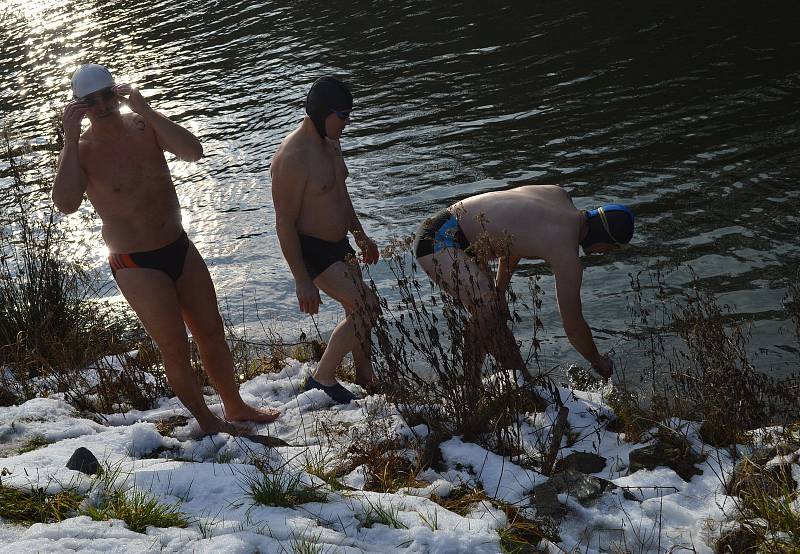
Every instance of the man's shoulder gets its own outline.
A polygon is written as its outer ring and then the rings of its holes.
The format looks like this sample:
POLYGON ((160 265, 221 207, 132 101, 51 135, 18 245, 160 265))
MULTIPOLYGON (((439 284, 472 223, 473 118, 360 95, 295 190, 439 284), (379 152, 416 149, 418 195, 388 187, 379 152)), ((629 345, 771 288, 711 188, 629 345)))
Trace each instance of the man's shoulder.
POLYGON ((94 140, 94 133, 91 124, 87 129, 82 132, 79 138, 78 143, 78 148, 79 158, 83 158, 85 156, 90 154, 94 140))
POLYGON ((273 170, 277 169, 286 170, 301 170, 307 167, 312 157, 312 153, 309 147, 294 133, 288 136, 282 141, 273 158, 272 163, 273 170))

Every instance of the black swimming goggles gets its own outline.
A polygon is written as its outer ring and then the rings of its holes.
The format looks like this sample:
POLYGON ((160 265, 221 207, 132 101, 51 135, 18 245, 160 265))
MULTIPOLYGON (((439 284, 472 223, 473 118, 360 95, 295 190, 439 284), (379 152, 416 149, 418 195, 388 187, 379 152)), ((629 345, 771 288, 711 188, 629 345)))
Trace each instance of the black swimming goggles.
POLYGON ((105 102, 115 97, 117 93, 110 87, 106 88, 101 90, 90 94, 83 97, 77 98, 78 101, 85 103, 88 107, 92 107, 98 103, 101 97, 105 102))
POLYGON ((332 108, 333 113, 337 115, 341 120, 345 121, 349 121, 351 112, 350 110, 345 111, 341 111, 333 109, 332 108))

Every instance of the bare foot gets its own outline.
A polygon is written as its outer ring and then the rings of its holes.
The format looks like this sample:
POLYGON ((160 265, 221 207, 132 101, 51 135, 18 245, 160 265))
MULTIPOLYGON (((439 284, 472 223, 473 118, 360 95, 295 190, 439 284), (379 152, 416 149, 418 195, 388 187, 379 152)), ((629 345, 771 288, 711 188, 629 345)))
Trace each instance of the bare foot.
POLYGON ((371 368, 356 368, 356 374, 355 383, 368 391, 371 387, 375 387, 378 383, 378 380, 371 368))
POLYGON ((225 417, 228 422, 236 422, 249 421, 259 423, 270 423, 274 421, 280 416, 280 412, 276 410, 264 409, 258 409, 245 404, 243 404, 235 409, 225 410, 225 417))
POLYGON ((215 416, 202 422, 198 420, 198 424, 203 434, 208 435, 219 433, 225 433, 236 436, 252 433, 253 430, 247 426, 243 425, 238 425, 229 421, 224 420, 215 416))
POLYGON ((367 381, 366 380, 362 381, 357 378, 356 383, 360 386, 370 395, 379 393, 383 390, 381 382, 374 378, 367 381))

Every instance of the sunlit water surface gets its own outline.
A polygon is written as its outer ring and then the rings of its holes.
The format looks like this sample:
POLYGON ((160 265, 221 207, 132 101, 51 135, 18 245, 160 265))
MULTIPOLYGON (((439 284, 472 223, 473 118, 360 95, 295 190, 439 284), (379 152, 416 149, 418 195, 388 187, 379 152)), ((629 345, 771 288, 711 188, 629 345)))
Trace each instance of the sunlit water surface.
MULTIPOLYGON (((268 164, 281 139, 300 122, 305 92, 316 77, 331 73, 344 77, 356 95, 353 122, 343 138, 351 195, 365 228, 379 244, 410 234, 424 217, 464 196, 529 183, 558 183, 568 188, 579 208, 612 201, 628 203, 638 215, 638 228, 633 247, 622 254, 587 260, 583 288, 584 312, 603 350, 613 349, 631 376, 647 364, 647 355, 630 334, 630 275, 641 271, 644 285, 660 267, 669 297, 678 298, 691 287, 690 265, 703 287, 716 293, 745 322, 753 322, 751 348, 759 366, 777 375, 798 367, 797 342, 782 303, 799 261, 800 35, 791 3, 771 4, 770 9, 719 2, 702 8, 689 3, 512 2, 508 3, 426 2, 333 4, 231 1, 97 2, 7 0, 0 8, 0 107, 17 145, 29 141, 43 160, 54 135, 56 111, 69 99, 69 76, 77 65, 91 61, 108 65, 120 81, 138 84, 155 107, 197 134, 207 155, 195 165, 169 160, 189 233, 205 257, 230 316, 257 331, 258 319, 291 338, 312 323, 298 311, 292 281, 276 240, 268 164)), ((528 275, 542 274, 545 365, 565 364, 578 358, 563 336, 555 305, 551 278, 543 265, 524 262, 513 283, 524 297, 528 275)), ((96 216, 83 225, 92 208, 85 204, 81 213, 70 217, 77 255, 101 270, 101 279, 110 282, 96 216)), ((383 294, 393 297, 391 276, 383 262, 371 271, 383 294)), ((341 314, 329 299, 318 322, 325 333, 341 314)), ((521 341, 531 336, 530 316, 517 330, 521 341)), ((7 162, 1 162, 0 190, 7 185, 7 162)))

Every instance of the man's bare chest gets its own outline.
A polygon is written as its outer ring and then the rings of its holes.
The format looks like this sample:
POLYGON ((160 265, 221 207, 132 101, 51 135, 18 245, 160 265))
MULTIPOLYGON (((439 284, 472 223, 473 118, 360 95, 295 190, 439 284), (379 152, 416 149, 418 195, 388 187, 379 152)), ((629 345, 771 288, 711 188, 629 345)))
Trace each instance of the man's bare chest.
POLYGON ((345 180, 347 176, 347 168, 342 158, 338 155, 330 153, 320 157, 308 167, 308 179, 306 187, 306 193, 315 197, 327 197, 332 198, 340 196, 346 193, 345 184, 345 180))
POLYGON ((83 157, 82 164, 92 187, 105 192, 123 193, 132 190, 138 190, 152 183, 170 181, 169 170, 162 152, 153 145, 143 144, 138 141, 134 141, 126 145, 115 144, 111 145, 93 145, 83 157))

